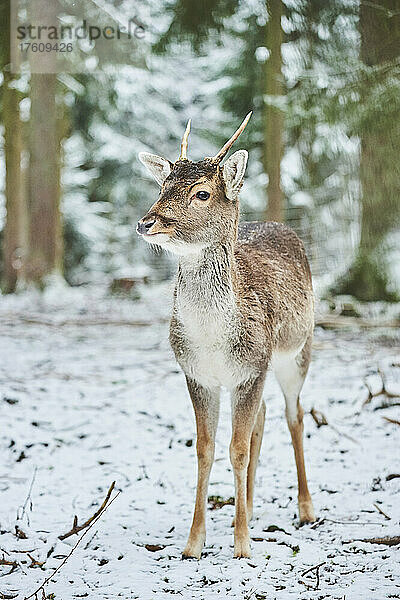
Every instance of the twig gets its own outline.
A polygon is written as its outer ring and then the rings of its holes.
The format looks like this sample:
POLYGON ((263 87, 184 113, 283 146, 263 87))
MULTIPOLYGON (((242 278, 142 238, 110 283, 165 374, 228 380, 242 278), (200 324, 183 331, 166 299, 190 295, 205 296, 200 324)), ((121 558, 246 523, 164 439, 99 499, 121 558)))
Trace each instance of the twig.
POLYGON ((31 561, 31 563, 29 566, 32 568, 37 567, 42 568, 45 563, 45 561, 39 561, 33 557, 30 553, 27 553, 27 554, 31 561))
POLYGON ((382 380, 383 386, 382 394, 383 393, 388 398, 398 398, 399 396, 399 394, 393 393, 388 391, 387 388, 386 383, 385 376, 382 370, 378 366, 378 372, 382 380))
POLYGON ((250 600, 251 598, 256 592, 257 591, 256 588, 251 588, 244 598, 246 599, 244 600, 250 600))
POLYGON ((365 568, 362 568, 358 569, 354 569, 349 571, 343 572, 341 572, 340 575, 351 575, 357 572, 365 573, 365 568))
POLYGON ((339 435, 339 436, 344 437, 356 444, 359 445, 361 443, 351 436, 343 432, 342 432, 333 425, 331 424, 328 425, 339 435))
MULTIPOLYGON (((20 518, 18 515, 18 510, 17 513, 17 520, 23 521, 22 520, 23 518, 26 513, 26 508, 29 500, 30 500, 33 487, 36 477, 37 472, 37 468, 35 465, 35 467, 30 485, 26 498, 22 507, 22 512, 20 518)), ((27 514, 27 523, 30 527, 30 523, 28 515, 27 514)))
POLYGON ((383 419, 390 423, 395 424, 400 426, 400 421, 395 419, 390 418, 386 416, 383 416, 383 419))
POLYGON ((310 412, 310 413, 314 420, 318 428, 325 425, 328 425, 328 422, 324 414, 313 407, 310 412))
POLYGON ((312 525, 311 525, 310 529, 315 529, 324 523, 326 519, 324 518, 320 518, 312 525))
POLYGON ((381 514, 388 520, 391 520, 391 517, 386 514, 376 503, 373 503, 373 505, 378 511, 381 514))
POLYGON ((28 536, 25 533, 18 525, 15 525, 15 536, 19 539, 27 539, 28 536))
POLYGON ((358 441, 346 433, 342 432, 333 425, 329 423, 325 415, 320 411, 318 411, 313 407, 310 412, 310 413, 316 423, 318 428, 324 425, 327 425, 341 437, 345 437, 354 443, 358 445, 360 444, 358 441))
POLYGON ((325 564, 327 563, 325 561, 309 568, 302 573, 301 576, 303 577, 310 572, 315 570, 318 569, 325 564))
MULTIPOLYGON (((381 389, 379 391, 375 392, 372 391, 367 381, 363 381, 368 390, 368 395, 367 399, 363 402, 363 406, 364 406, 370 403, 372 399, 382 395, 386 397, 387 399, 391 399, 398 398, 400 394, 389 392, 387 388, 385 376, 382 370, 378 367, 377 371, 381 379, 382 385, 381 389)), ((395 420, 391 420, 385 416, 384 418, 389 421, 400 425, 400 422, 395 420)), ((399 404, 397 403, 391 403, 391 406, 399 404)), ((387 406, 382 406, 376 408, 383 408, 387 406)))
POLYGON ((325 521, 337 524, 352 525, 378 525, 383 526, 383 524, 379 522, 364 522, 348 520, 346 521, 341 521, 333 520, 328 518, 324 518, 325 521))
POLYGON ((382 386, 379 392, 373 392, 367 380, 364 380, 364 384, 368 391, 368 396, 363 403, 362 406, 364 406, 370 403, 373 398, 379 395, 383 392, 383 382, 381 378, 382 384, 382 386))
POLYGON ((0 565, 3 566, 18 566, 18 564, 16 561, 10 560, 8 560, 3 558, 1 559, 0 560, 0 565))
MULTIPOLYGON (((91 520, 91 522, 81 536, 76 542, 69 553, 58 566, 51 575, 48 576, 37 589, 28 596, 25 597, 24 600, 28 600, 31 598, 36 598, 38 593, 42 590, 42 596, 45 596, 44 591, 45 587, 68 560, 80 543, 85 536, 101 517, 103 513, 107 510, 120 494, 122 492, 118 491, 114 497, 106 504, 103 503, 102 507, 101 512, 98 512, 96 517, 91 520)), ((111 487, 110 485, 110 489, 113 489, 115 483, 114 481, 111 487)))
POLYGON ((314 587, 313 587, 306 582, 300 580, 300 582, 307 586, 307 587, 312 589, 315 591, 319 589, 320 579, 319 570, 322 566, 326 564, 326 562, 325 561, 311 567, 304 571, 301 575, 301 577, 303 577, 307 574, 315 571, 316 578, 316 582, 314 587))
POLYGON ((0 566, 10 566, 11 568, 11 570, 6 574, 8 575, 12 573, 16 570, 19 565, 19 564, 17 561, 5 559, 3 554, 3 557, 4 558, 0 559, 0 566))
POLYGON ((400 536, 386 536, 388 537, 379 538, 379 537, 363 539, 357 539, 345 541, 342 541, 342 544, 350 544, 354 542, 362 542, 367 543, 384 545, 391 546, 400 545, 400 536))
POLYGON ((58 537, 61 541, 73 535, 78 533, 89 526, 93 520, 95 520, 99 514, 103 511, 109 500, 113 490, 115 486, 115 480, 111 485, 103 502, 97 511, 87 520, 81 525, 78 525, 78 518, 76 515, 74 516, 73 525, 71 529, 66 533, 59 536, 58 537))

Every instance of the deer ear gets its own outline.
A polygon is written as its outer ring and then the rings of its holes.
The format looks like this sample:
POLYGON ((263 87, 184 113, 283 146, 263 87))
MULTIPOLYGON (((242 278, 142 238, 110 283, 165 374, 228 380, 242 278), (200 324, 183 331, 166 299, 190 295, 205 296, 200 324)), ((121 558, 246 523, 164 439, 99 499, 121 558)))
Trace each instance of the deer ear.
POLYGON ((144 152, 140 152, 138 156, 140 160, 157 182, 161 186, 170 173, 171 171, 171 163, 166 159, 156 155, 150 153, 144 152))
POLYGON ((241 188, 248 158, 248 152, 244 150, 238 150, 225 162, 222 168, 222 174, 226 188, 226 195, 230 200, 235 200, 241 188))

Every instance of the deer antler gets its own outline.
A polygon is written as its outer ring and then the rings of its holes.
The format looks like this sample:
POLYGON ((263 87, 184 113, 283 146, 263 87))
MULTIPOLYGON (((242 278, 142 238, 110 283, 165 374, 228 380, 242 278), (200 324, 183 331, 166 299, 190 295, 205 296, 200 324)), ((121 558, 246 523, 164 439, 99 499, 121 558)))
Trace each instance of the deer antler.
POLYGON ((245 128, 252 114, 252 111, 250 111, 245 118, 242 123, 236 131, 232 136, 212 159, 214 161, 220 162, 225 156, 237 138, 238 138, 245 128))
POLYGON ((191 124, 191 119, 189 119, 182 139, 181 146, 181 152, 178 160, 182 160, 187 159, 188 135, 189 136, 191 124))

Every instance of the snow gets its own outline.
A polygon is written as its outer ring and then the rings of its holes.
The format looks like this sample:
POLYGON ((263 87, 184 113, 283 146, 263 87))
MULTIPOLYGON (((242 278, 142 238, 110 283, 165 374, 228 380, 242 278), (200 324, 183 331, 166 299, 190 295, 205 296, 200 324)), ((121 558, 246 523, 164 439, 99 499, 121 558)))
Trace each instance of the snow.
MULTIPOLYGON (((255 518, 251 525, 252 559, 233 560, 232 505, 208 512, 208 530, 203 559, 183 562, 180 557, 190 527, 195 489, 195 424, 183 376, 176 365, 168 345, 168 316, 171 296, 170 284, 155 288, 142 288, 139 302, 111 298, 96 289, 67 289, 39 297, 32 294, 0 298, 1 357, 0 442, 2 461, 0 469, 0 555, 19 562, 19 567, 9 575, 10 567, 0 566, 0 593, 25 598, 57 567, 76 541, 76 536, 61 541, 56 538, 71 528, 75 513, 81 523, 98 509, 112 481, 121 493, 45 590, 59 598, 169 598, 175 594, 184 598, 329 599, 359 600, 394 597, 399 591, 399 548, 353 541, 378 536, 399 535, 400 503, 400 478, 386 478, 399 470, 400 428, 381 417, 400 419, 395 397, 388 408, 380 408, 379 397, 362 407, 368 393, 365 380, 374 393, 380 391, 379 376, 383 373, 391 394, 400 393, 399 334, 396 330, 367 332, 316 330, 313 363, 302 394, 305 415, 305 447, 311 492, 320 524, 297 528, 296 482, 294 462, 280 393, 271 375, 265 387, 267 419, 256 485, 255 518), (329 426, 317 427, 309 413, 313 406, 328 418, 329 426), (301 575, 306 569, 321 563, 319 587, 312 573, 301 575), (14 536, 17 514, 27 540, 14 536), (38 561, 45 561, 44 568, 33 568, 26 550, 38 561), (22 517, 22 509, 36 469, 31 495, 22 517), (390 516, 390 521, 376 510, 374 503, 390 516), (163 546, 152 552, 144 545, 163 546)), ((230 430, 229 401, 225 395, 222 402, 215 460, 208 494, 228 498, 234 495, 228 452, 230 430)))

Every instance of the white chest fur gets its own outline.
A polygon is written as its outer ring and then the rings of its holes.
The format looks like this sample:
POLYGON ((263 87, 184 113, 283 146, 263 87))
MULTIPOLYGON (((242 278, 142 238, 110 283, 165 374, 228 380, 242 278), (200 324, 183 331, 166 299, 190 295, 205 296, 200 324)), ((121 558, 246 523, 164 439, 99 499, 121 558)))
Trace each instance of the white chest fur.
POLYGON ((231 389, 249 377, 248 370, 236 359, 232 350, 237 340, 240 326, 236 304, 236 298, 232 286, 230 264, 227 251, 221 246, 205 248, 201 253, 188 257, 182 257, 178 273, 175 301, 175 314, 179 324, 180 334, 184 341, 181 354, 176 357, 185 373, 202 385, 210 388, 222 386, 231 389))
POLYGON ((234 357, 232 353, 232 347, 238 331, 238 325, 234 295, 228 293, 226 297, 200 302, 196 295, 180 290, 176 298, 176 314, 180 324, 181 333, 184 337, 187 350, 182 357, 177 357, 185 373, 206 387, 212 388, 221 386, 231 389, 248 377, 247 370, 234 357))

